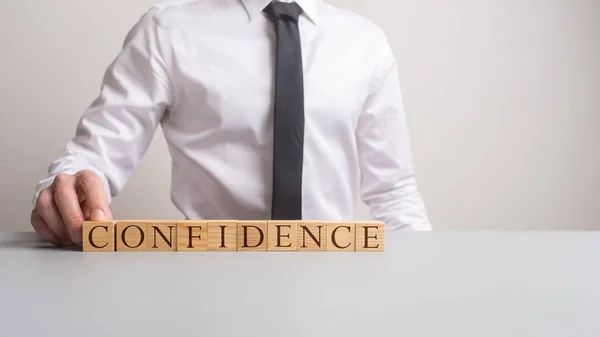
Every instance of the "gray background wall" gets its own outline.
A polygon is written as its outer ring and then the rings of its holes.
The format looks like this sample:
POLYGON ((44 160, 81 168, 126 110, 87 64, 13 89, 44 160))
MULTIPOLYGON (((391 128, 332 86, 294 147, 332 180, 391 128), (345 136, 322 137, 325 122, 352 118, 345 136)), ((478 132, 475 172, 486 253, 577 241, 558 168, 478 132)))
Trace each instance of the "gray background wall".
MULTIPOLYGON (((332 4, 357 12, 375 21, 385 29, 398 57, 419 183, 435 229, 507 229, 532 230, 555 229, 600 229, 600 20, 600 1, 596 0, 393 0, 330 0, 332 4)), ((0 153, 1 215, 0 230, 29 230, 30 202, 35 185, 72 135, 79 116, 97 95, 103 71, 119 50, 126 33, 155 0, 0 0, 0 99, 2 110, 0 153)), ((116 218, 177 219, 181 217, 169 200, 170 162, 164 141, 159 131, 147 155, 124 191, 113 203, 116 218)), ((357 218, 368 218, 367 210, 361 206, 357 218)))

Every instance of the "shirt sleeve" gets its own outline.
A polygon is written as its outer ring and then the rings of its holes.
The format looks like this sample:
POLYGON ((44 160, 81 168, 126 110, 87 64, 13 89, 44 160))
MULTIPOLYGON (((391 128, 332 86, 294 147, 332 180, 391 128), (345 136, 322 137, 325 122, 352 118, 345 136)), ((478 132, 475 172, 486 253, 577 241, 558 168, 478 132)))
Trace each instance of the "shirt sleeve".
POLYGON ((84 169, 93 171, 102 179, 109 201, 121 191, 147 150, 164 113, 172 102, 165 47, 160 25, 155 17, 153 9, 144 14, 127 35, 119 54, 108 67, 102 80, 100 93, 85 112, 78 122, 74 136, 69 140, 62 152, 49 166, 47 176, 36 185, 33 201, 34 206, 42 189, 50 185, 59 173, 73 174, 84 169))
POLYGON ((388 61, 377 78, 377 82, 367 100, 359 120, 357 130, 357 141, 359 160, 362 175, 361 184, 361 199, 369 206, 373 219, 386 223, 386 229, 393 230, 431 230, 431 226, 422 197, 419 191, 414 173, 410 142, 396 62, 388 53, 388 61))

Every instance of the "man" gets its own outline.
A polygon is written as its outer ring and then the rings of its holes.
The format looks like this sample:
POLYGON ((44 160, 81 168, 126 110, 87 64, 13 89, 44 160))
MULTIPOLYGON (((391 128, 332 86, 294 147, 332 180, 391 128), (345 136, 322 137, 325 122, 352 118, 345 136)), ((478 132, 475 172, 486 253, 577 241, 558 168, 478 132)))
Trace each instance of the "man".
POLYGON ((413 172, 411 154, 395 58, 382 30, 365 19, 316 0, 298 0, 294 3, 272 3, 268 0, 189 0, 157 5, 144 14, 127 36, 122 50, 106 71, 99 96, 81 118, 75 135, 49 169, 49 174, 36 188, 31 222, 36 231, 48 241, 59 246, 81 243, 81 227, 85 219, 111 219, 110 202, 123 188, 145 153, 158 126, 163 128, 173 161, 172 200, 188 219, 287 219, 354 220, 355 198, 360 193, 375 219, 385 222, 388 230, 431 230, 413 172))

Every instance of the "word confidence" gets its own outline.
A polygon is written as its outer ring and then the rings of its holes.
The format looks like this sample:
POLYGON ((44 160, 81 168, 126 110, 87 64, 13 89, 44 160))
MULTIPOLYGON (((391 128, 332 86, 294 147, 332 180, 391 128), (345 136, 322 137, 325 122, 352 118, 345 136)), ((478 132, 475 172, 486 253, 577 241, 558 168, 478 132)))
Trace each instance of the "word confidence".
POLYGON ((88 252, 121 251, 328 251, 367 251, 380 252, 384 251, 384 224, 380 222, 334 222, 300 221, 165 221, 89 221, 83 223, 83 251, 88 252))

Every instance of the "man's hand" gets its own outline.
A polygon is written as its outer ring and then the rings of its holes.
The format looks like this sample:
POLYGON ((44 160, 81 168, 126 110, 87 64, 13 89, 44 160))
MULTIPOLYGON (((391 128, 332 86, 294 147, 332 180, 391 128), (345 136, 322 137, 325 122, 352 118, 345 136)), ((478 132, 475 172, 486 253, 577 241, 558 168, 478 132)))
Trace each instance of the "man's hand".
POLYGON ((59 247, 74 244, 80 245, 82 241, 82 225, 85 220, 112 220, 112 215, 102 180, 94 173, 88 170, 83 170, 73 175, 67 174, 59 174, 55 179, 53 184, 41 191, 31 215, 31 223, 36 231, 47 241, 59 247))

